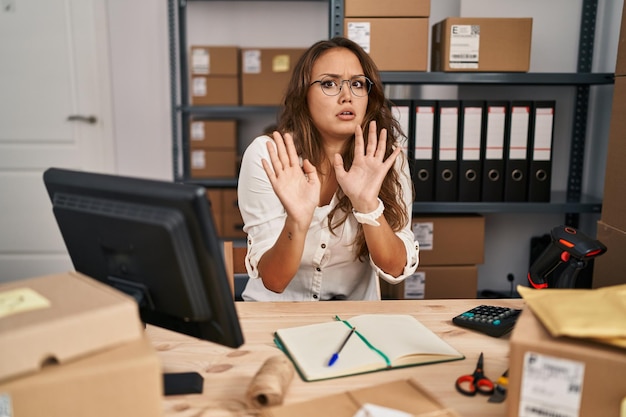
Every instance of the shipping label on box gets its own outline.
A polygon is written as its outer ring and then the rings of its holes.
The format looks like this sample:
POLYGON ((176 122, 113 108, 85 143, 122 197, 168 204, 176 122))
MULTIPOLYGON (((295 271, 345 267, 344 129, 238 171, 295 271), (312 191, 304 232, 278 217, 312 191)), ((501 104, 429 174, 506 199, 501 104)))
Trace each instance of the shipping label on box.
POLYGON ((525 307, 518 319, 511 335, 510 342, 509 384, 507 394, 507 417, 528 417, 551 416, 578 417, 619 416, 623 400, 626 396, 626 386, 623 382, 623 377, 626 373, 626 356, 623 349, 588 340, 571 337, 553 337, 530 307, 525 307))
POLYGON ((579 361, 569 360, 529 351, 524 354, 523 363, 523 374, 521 386, 519 409, 518 417, 552 416, 575 417, 579 416, 585 364, 579 361))
POLYGON ((450 31, 450 40, 449 63, 450 67, 457 69, 461 68, 466 69, 477 69, 479 61, 480 33, 480 25, 452 25, 450 31))

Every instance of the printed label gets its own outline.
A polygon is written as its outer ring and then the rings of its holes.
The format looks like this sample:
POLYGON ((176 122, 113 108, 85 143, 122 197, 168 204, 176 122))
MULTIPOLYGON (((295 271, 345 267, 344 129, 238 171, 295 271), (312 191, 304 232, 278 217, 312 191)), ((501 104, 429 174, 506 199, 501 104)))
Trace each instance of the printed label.
POLYGON ((408 277, 404 280, 404 299, 424 299, 425 289, 425 272, 417 272, 412 275, 408 277))
POLYGON ((477 69, 479 61, 480 25, 451 25, 450 41, 449 64, 451 68, 458 68, 477 69))
POLYGON ((23 312, 50 307, 51 304, 49 300, 30 288, 20 288, 0 293, 0 318, 2 318, 23 312))
POLYGON ((209 74, 210 70, 210 56, 207 50, 203 49, 194 49, 192 55, 191 61, 192 69, 192 73, 197 74, 209 74))
POLYGON ((252 74, 257 74, 261 73, 261 50, 245 50, 243 56, 243 73, 252 74))
POLYGON ((363 48, 365 52, 370 53, 371 33, 370 22, 348 22, 348 38, 356 43, 363 48))
POLYGON ((1 394, 0 395, 0 417, 13 417, 11 398, 9 394, 5 394, 3 393, 1 394))
POLYGON ((576 361, 553 357, 532 352, 526 352, 524 357, 518 417, 578 417, 583 388, 584 372, 584 363, 576 361))
POLYGON ((420 251, 433 250, 434 224, 433 222, 414 222, 412 225, 412 229, 414 236, 415 240, 419 241, 420 251))
POLYGON ((194 169, 202 169, 206 168, 207 163, 206 165, 205 151, 201 150, 195 150, 191 152, 191 167, 194 169))
POLYGON ((197 122, 192 122, 191 127, 191 139, 196 141, 200 141, 204 140, 205 136, 204 126, 204 122, 200 122, 196 121, 197 122))
POLYGON ((194 77, 192 81, 192 92, 193 96, 199 96, 203 97, 207 95, 207 90, 206 79, 203 77, 194 77))

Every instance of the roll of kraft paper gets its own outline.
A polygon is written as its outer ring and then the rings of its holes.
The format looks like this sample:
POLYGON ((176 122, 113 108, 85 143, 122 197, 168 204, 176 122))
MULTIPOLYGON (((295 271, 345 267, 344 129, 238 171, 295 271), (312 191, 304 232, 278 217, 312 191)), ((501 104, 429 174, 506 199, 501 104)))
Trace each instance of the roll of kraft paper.
POLYGON ((291 361, 284 355, 270 357, 266 360, 253 378, 248 388, 247 397, 249 404, 257 408, 267 407, 282 404, 285 395, 289 385, 294 377, 295 369, 291 361))

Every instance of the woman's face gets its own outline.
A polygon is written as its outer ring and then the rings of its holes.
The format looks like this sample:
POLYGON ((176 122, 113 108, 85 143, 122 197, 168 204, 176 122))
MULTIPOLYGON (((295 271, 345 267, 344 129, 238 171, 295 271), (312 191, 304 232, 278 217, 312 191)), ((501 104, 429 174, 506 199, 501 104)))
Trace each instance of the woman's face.
POLYGON ((307 102, 313 122, 321 134, 323 140, 329 143, 337 141, 343 142, 351 137, 355 132, 356 126, 361 124, 366 112, 368 101, 367 91, 369 86, 362 83, 363 69, 356 55, 348 49, 342 48, 334 48, 327 51, 319 57, 312 67, 311 79, 313 83, 309 88, 307 95, 307 102), (323 89, 330 93, 337 84, 341 85, 341 91, 335 96, 325 94, 323 89), (356 91, 360 96, 354 94, 352 90, 356 91), (316 82, 314 82, 324 80, 324 83, 316 82), (352 82, 352 89, 349 87, 352 82))

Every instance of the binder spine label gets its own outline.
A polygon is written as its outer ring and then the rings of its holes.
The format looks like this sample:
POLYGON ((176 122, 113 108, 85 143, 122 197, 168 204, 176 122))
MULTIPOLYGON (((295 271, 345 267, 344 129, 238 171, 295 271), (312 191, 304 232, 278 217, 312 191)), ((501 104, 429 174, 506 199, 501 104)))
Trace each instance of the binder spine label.
POLYGON ((485 159, 494 160, 502 160, 504 148, 505 126, 506 111, 505 107, 499 106, 493 106, 488 109, 489 116, 487 126, 486 146, 485 159))
POLYGON ((458 112, 457 108, 441 108, 440 119, 439 160, 446 161, 455 161, 457 158, 457 147, 458 139, 457 141, 458 127, 458 112))
POLYGON ((430 106, 418 106, 416 109, 416 118, 415 123, 416 127, 415 132, 415 149, 414 158, 418 160, 431 160, 433 157, 433 144, 434 122, 434 109, 430 106))
POLYGON ((464 113, 463 137, 462 160, 469 160, 480 161, 482 117, 482 109, 479 107, 466 107, 464 113))
POLYGON ((509 151, 509 159, 514 160, 523 160, 527 159, 527 148, 529 120, 530 113, 528 106, 520 106, 518 107, 513 107, 511 115, 511 127, 509 151))
POLYGON ((551 161, 551 148, 553 124, 553 108, 537 108, 536 112, 533 153, 533 160, 538 161, 551 161))

